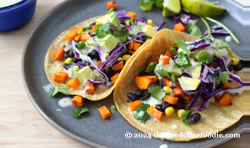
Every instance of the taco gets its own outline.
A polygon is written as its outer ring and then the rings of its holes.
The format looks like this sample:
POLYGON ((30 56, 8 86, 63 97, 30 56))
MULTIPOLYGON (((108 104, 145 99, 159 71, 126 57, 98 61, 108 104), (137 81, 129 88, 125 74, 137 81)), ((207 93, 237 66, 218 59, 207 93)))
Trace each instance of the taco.
POLYGON ((240 77, 232 72, 232 68, 236 71, 240 70, 240 58, 233 53, 227 44, 220 40, 212 38, 205 38, 199 39, 196 37, 185 33, 164 29, 155 35, 149 44, 139 51, 137 55, 132 59, 131 64, 126 66, 126 72, 117 86, 113 95, 115 104, 118 110, 125 119, 132 125, 139 130, 154 137, 174 141, 188 141, 206 137, 210 134, 215 134, 231 126, 241 119, 243 115, 242 100, 240 95, 244 89, 249 89, 250 82, 243 82, 240 77), (178 136, 173 134, 188 134, 188 136, 178 136))
POLYGON ((95 101, 102 99, 108 96, 116 86, 119 77, 121 77, 121 72, 131 59, 136 55, 137 51, 150 42, 150 40, 157 32, 158 27, 151 24, 147 24, 147 20, 143 17, 136 19, 136 14, 132 12, 121 11, 116 13, 112 8, 104 16, 100 16, 89 19, 75 25, 60 34, 53 42, 46 53, 44 65, 46 75, 50 83, 57 89, 52 91, 52 96, 58 92, 73 95, 79 95, 90 100, 95 101))

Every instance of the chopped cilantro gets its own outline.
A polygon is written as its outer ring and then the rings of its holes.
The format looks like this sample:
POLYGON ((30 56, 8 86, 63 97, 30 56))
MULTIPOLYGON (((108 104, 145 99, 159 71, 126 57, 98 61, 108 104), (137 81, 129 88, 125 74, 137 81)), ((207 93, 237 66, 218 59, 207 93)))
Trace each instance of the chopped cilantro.
POLYGON ((152 62, 151 62, 147 68, 146 71, 147 73, 152 74, 154 73, 154 70, 158 62, 156 61, 152 62))
POLYGON ((229 72, 224 71, 220 73, 219 76, 217 76, 215 77, 216 83, 217 84, 219 85, 221 82, 224 84, 228 83, 229 79, 230 79, 229 72))
POLYGON ((84 33, 87 29, 88 30, 92 29, 92 26, 88 26, 90 27, 85 27, 84 26, 83 31, 84 33))
POLYGON ((218 46, 219 49, 225 48, 229 48, 229 45, 221 40, 217 39, 218 43, 219 42, 217 46, 218 46))
POLYGON ((126 42, 129 35, 129 32, 128 28, 122 26, 117 29, 114 29, 112 34, 114 34, 112 35, 119 39, 121 43, 122 43, 126 42))
POLYGON ((168 72, 169 77, 173 80, 171 81, 177 81, 177 77, 176 79, 173 72, 168 72))
POLYGON ((163 89, 162 90, 160 86, 155 86, 153 87, 148 91, 152 96, 158 100, 162 101, 166 94, 166 93, 163 89))
POLYGON ((177 55, 178 58, 175 60, 175 64, 180 68, 184 67, 188 67, 192 65, 191 64, 188 59, 186 54, 185 54, 182 52, 178 52, 177 55))
POLYGON ((49 95, 50 98, 57 97, 58 97, 59 93, 59 89, 57 88, 53 88, 55 89, 52 89, 49 95))
POLYGON ((173 46, 173 47, 176 46, 182 49, 186 52, 190 52, 190 49, 188 45, 182 40, 178 40, 173 46))
POLYGON ((171 52, 175 55, 177 55, 177 52, 175 48, 173 47, 171 47, 170 52, 171 52))
POLYGON ((198 56, 198 59, 199 65, 204 65, 209 63, 212 62, 213 57, 214 56, 209 53, 205 51, 201 51, 198 56))
POLYGON ((81 42, 76 43, 77 48, 80 49, 84 48, 86 45, 84 41, 79 41, 81 42))
POLYGON ((192 111, 188 110, 185 110, 181 115, 183 123, 187 126, 190 126, 189 120, 190 114, 191 116, 192 111))
POLYGON ((135 111, 134 116, 135 118, 139 120, 140 120, 141 123, 145 123, 147 120, 151 119, 151 115, 147 113, 147 108, 151 107, 149 106, 151 105, 147 104, 142 103, 139 107, 140 108, 135 108, 134 113, 135 111), (139 114, 142 110, 144 113, 144 115, 143 116, 139 116, 139 114))
POLYGON ((98 24, 95 29, 95 32, 97 36, 97 38, 103 38, 107 35, 111 33, 110 28, 110 23, 108 22, 104 24, 98 24))
POLYGON ((189 22, 187 23, 188 31, 191 35, 193 35, 199 38, 200 38, 202 37, 202 33, 200 29, 196 24, 198 20, 197 20, 193 23, 189 22))
POLYGON ((57 88, 59 92, 66 94, 68 94, 74 90, 74 89, 69 88, 67 85, 61 85, 57 88))
POLYGON ((72 113, 76 119, 77 118, 81 116, 81 114, 82 114, 86 112, 90 112, 90 110, 86 107, 82 107, 84 108, 77 108, 72 111, 72 113))
POLYGON ((112 115, 113 114, 116 112, 116 106, 115 105, 111 105, 110 111, 112 115))

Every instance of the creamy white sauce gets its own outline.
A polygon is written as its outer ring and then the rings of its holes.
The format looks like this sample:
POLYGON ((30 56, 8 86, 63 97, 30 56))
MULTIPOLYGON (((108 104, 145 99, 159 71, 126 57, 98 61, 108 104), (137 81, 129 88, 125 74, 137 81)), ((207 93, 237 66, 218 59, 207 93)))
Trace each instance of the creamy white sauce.
POLYGON ((163 102, 156 99, 152 96, 150 98, 144 101, 142 101, 142 103, 149 104, 151 104, 149 105, 155 107, 156 104, 160 104, 163 102))
POLYGON ((146 25, 148 24, 144 23, 143 23, 139 21, 138 21, 137 25, 135 25, 129 29, 129 34, 136 35, 140 32, 142 32, 142 28, 146 25))
POLYGON ((144 115, 144 111, 140 111, 138 114, 138 116, 142 117, 144 115))
POLYGON ((50 84, 46 84, 48 85, 43 86, 43 89, 48 93, 50 93, 53 88, 55 88, 50 84))
POLYGON ((74 73, 74 72, 73 68, 69 68, 67 71, 69 78, 75 78, 74 73))
POLYGON ((230 36, 226 36, 225 39, 226 42, 230 42, 232 39, 232 37, 230 36))
POLYGON ((228 57, 228 52, 226 48, 219 49, 215 48, 217 49, 214 49, 209 46, 207 47, 205 47, 204 50, 213 55, 221 58, 224 57, 228 57))
POLYGON ((172 125, 172 128, 177 130, 178 128, 179 130, 179 126, 177 124, 173 124, 175 125, 172 125))
POLYGON ((65 107, 71 106, 72 105, 71 100, 71 98, 70 97, 66 97, 61 99, 58 101, 59 106, 64 108, 65 107))
POLYGON ((158 148, 168 148, 168 145, 167 144, 163 144, 158 148))

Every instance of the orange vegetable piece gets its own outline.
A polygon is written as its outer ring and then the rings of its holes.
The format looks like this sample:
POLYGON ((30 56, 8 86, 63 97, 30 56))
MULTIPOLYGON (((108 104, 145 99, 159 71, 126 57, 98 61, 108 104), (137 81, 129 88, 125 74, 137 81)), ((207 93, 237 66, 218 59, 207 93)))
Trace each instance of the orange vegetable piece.
POLYGON ((170 57, 168 58, 174 59, 174 57, 175 55, 171 52, 169 50, 163 55, 170 57))
POLYGON ((157 61, 157 63, 160 57, 155 57, 147 59, 146 63, 146 67, 148 67, 148 65, 152 62, 157 61))
POLYGON ((181 24, 183 23, 177 23, 179 24, 175 24, 174 29, 174 30, 182 32, 185 32, 185 29, 183 25, 181 24))
POLYGON ((103 64, 101 60, 100 59, 97 63, 98 68, 101 64, 103 64))
POLYGON ((156 109, 155 107, 151 106, 147 109, 147 112, 153 116, 158 120, 160 121, 162 117, 162 112, 156 109))
POLYGON ((77 41, 79 41, 81 37, 81 33, 80 35, 77 35, 74 40, 77 41))
POLYGON ((113 66, 112 69, 113 71, 122 70, 124 66, 123 60, 120 61, 113 66))
POLYGON ((80 85, 80 83, 75 77, 74 79, 70 79, 67 83, 66 85, 69 87, 74 89, 78 89, 80 85))
POLYGON ((222 85, 222 88, 226 89, 231 87, 232 83, 232 81, 228 81, 228 83, 222 85))
POLYGON ((112 8, 115 10, 117 10, 117 2, 115 1, 108 1, 107 4, 107 10, 111 9, 112 8))
POLYGON ((78 35, 82 34, 83 30, 83 27, 78 27, 80 28, 75 28, 75 32, 76 31, 78 35))
POLYGON ((87 86, 88 87, 90 88, 87 88, 86 92, 89 94, 93 94, 94 92, 94 85, 93 84, 85 83, 84 88, 85 90, 87 86))
POLYGON ((174 88, 179 87, 181 86, 177 83, 172 81, 172 80, 168 78, 164 78, 164 80, 165 84, 171 88, 174 88))
POLYGON ((215 98, 220 100, 221 99, 220 95, 217 95, 215 98))
POLYGON ((133 50, 128 50, 128 52, 132 55, 136 52, 133 50))
POLYGON ((221 99, 220 98, 219 106, 223 106, 232 105, 232 103, 230 95, 229 95, 227 91, 221 99))
POLYGON ((136 100, 136 101, 129 103, 128 104, 130 108, 130 110, 133 114, 135 108, 139 108, 139 107, 142 103, 140 100, 136 100))
POLYGON ((193 94, 189 96, 185 96, 185 95, 180 98, 182 98, 188 101, 189 102, 191 102, 193 98, 195 95, 193 94))
POLYGON ((78 34, 75 30, 72 30, 72 31, 66 34, 65 36, 68 41, 74 40, 75 38, 78 34))
POLYGON ((133 46, 133 50, 135 50, 135 51, 140 48, 141 44, 142 43, 139 43, 135 42, 133 46))
POLYGON ((69 73, 63 72, 59 72, 55 74, 54 75, 54 81, 61 83, 64 83, 67 79, 69 77, 68 74, 69 73))
POLYGON ((167 94, 164 98, 164 101, 169 103, 172 104, 177 104, 179 99, 179 98, 168 95, 167 94))
POLYGON ((109 110, 108 110, 106 106, 104 106, 98 109, 98 110, 100 113, 103 119, 105 119, 111 116, 111 114, 109 110))
POLYGON ((84 41, 85 42, 90 39, 90 35, 88 34, 83 34, 81 37, 81 41, 84 41))
POLYGON ((129 17, 133 20, 135 20, 136 16, 136 13, 132 12, 128 12, 127 11, 126 16, 131 16, 129 17))
POLYGON ((129 49, 133 50, 133 45, 135 41, 133 41, 129 42, 128 50, 129 49))
POLYGON ((96 26, 93 26, 91 30, 91 33, 94 33, 95 31, 96 26))
POLYGON ((170 58, 168 57, 162 56, 159 58, 159 62, 162 61, 163 61, 163 65, 169 64, 169 62, 170 58))
POLYGON ((119 73, 116 74, 110 78, 113 84, 115 84, 115 83, 117 80, 119 76, 119 73))
POLYGON ((217 65, 211 64, 207 65, 210 67, 217 68, 219 66, 217 65))
POLYGON ((176 97, 181 97, 185 96, 181 88, 182 87, 175 87, 177 88, 173 88, 173 91, 176 97))
POLYGON ((53 56, 54 62, 58 60, 63 60, 64 59, 64 55, 66 52, 64 50, 64 46, 61 46, 60 48, 56 50, 53 56))
POLYGON ((82 96, 76 95, 73 99, 72 97, 71 103, 75 106, 82 107, 84 102, 84 98, 82 96))
POLYGON ((147 89, 152 83, 156 83, 157 81, 157 76, 135 76, 135 82, 138 88, 141 89, 147 89))

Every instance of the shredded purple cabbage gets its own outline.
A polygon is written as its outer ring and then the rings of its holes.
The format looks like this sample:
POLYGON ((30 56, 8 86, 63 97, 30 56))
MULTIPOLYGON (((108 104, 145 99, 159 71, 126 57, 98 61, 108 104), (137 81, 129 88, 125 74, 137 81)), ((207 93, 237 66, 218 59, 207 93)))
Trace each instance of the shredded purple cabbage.
MULTIPOLYGON (((221 35, 225 36, 230 35, 226 30, 222 29, 222 27, 221 26, 216 24, 216 26, 215 24, 212 28, 211 26, 211 34, 214 35, 221 35)), ((208 35, 208 31, 207 29, 204 33, 204 36, 208 35)))
POLYGON ((157 30, 157 31, 161 30, 166 23, 166 21, 162 21, 164 22, 160 24, 157 30))
POLYGON ((180 22, 186 25, 187 25, 188 22, 194 23, 195 21, 196 20, 192 20, 190 15, 184 14, 181 15, 177 17, 175 16, 173 16, 174 21, 178 23, 180 22))
POLYGON ((116 13, 118 17, 119 16, 123 16, 126 15, 127 12, 125 10, 121 10, 123 11, 120 11, 116 13))
POLYGON ((146 23, 147 21, 145 17, 140 17, 142 18, 136 19, 133 21, 135 22, 133 23, 138 24, 138 22, 146 23))
POLYGON ((186 42, 186 43, 189 47, 192 52, 198 49, 210 46, 210 43, 213 42, 213 39, 209 38, 201 38, 203 39, 199 39, 194 42, 186 42))
POLYGON ((122 21, 126 20, 127 19, 131 19, 131 17, 129 16, 118 16, 119 20, 122 21))

